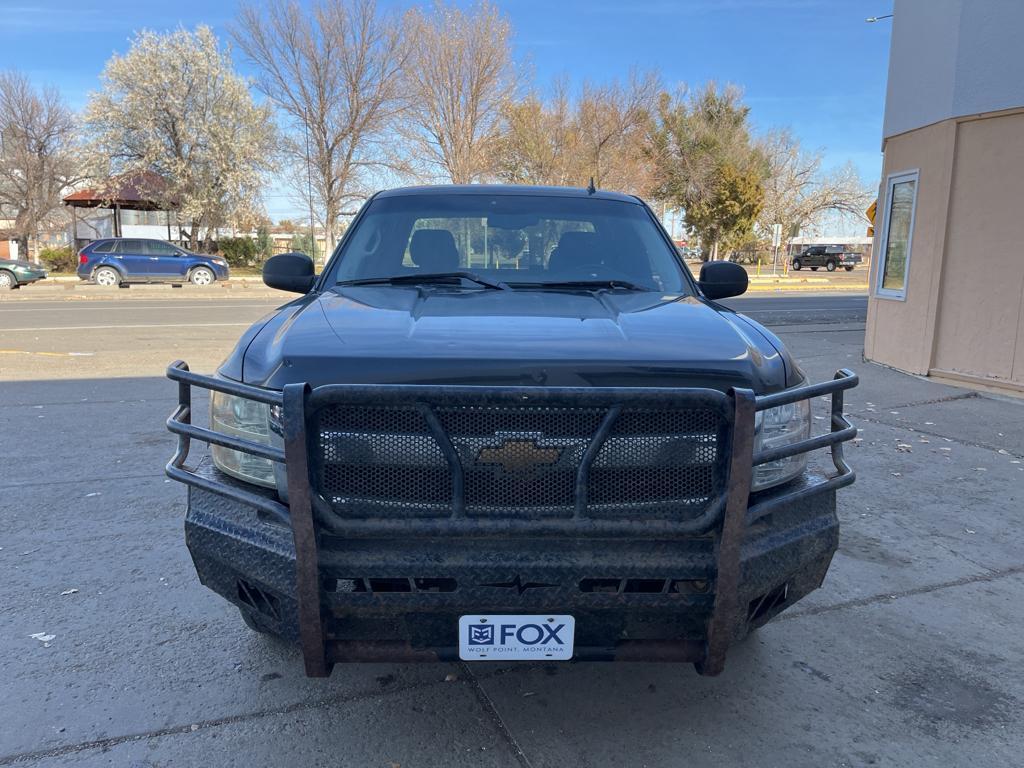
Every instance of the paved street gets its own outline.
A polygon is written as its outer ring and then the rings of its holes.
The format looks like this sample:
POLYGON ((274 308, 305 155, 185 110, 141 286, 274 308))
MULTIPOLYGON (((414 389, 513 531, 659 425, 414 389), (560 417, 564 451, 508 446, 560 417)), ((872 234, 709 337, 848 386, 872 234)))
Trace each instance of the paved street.
POLYGON ((704 766, 778 768, 837 766, 1018 766, 1024 746, 1023 537, 1019 522, 1024 493, 1024 402, 973 394, 861 362, 865 297, 849 295, 739 298, 726 303, 773 327, 815 379, 828 377, 841 365, 859 370, 863 384, 847 396, 848 411, 864 432, 848 453, 860 479, 839 497, 842 543, 824 587, 731 652, 723 676, 703 679, 689 665, 341 665, 328 680, 307 680, 296 650, 246 630, 236 610, 198 584, 181 533, 186 492, 161 472, 174 443, 162 424, 175 402, 175 389, 161 374, 168 361, 181 356, 197 370, 212 371, 247 325, 276 305, 273 298, 146 296, 95 301, 31 300, 0 302, 0 678, 0 766, 438 766, 704 766))
MULTIPOLYGON (((185 357, 195 370, 211 371, 226 355, 246 326, 291 298, 287 295, 242 297, 220 295, 198 298, 175 296, 166 286, 164 292, 99 300, 79 301, 46 298, 42 300, 0 302, 0 380, 40 380, 133 376, 161 376, 167 363, 175 357, 185 357)), ((813 296, 744 297, 723 302, 761 322, 781 326, 847 323, 864 324, 867 297, 845 294, 813 296)))
POLYGON ((774 328, 802 325, 837 324, 862 325, 866 320, 867 296, 842 294, 809 296, 798 295, 762 296, 747 296, 721 301, 726 305, 774 328))

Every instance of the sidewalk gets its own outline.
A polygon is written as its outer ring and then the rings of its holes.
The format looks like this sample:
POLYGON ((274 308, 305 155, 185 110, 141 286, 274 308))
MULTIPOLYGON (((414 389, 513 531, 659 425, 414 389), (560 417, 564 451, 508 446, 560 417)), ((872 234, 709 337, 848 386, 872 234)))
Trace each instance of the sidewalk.
POLYGON ((865 275, 864 282, 838 281, 832 281, 827 278, 820 277, 808 278, 762 276, 749 278, 748 293, 769 292, 835 292, 865 293, 869 290, 865 275))

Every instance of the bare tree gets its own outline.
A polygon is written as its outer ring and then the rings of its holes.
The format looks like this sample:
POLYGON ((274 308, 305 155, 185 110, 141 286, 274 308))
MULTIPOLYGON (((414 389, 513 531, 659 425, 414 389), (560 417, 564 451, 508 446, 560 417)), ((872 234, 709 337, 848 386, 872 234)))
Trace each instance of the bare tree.
POLYGON ((399 82, 409 51, 396 18, 379 13, 373 0, 321 0, 306 11, 294 0, 274 0, 270 3, 243 6, 232 34, 238 46, 258 69, 254 84, 288 116, 294 129, 283 143, 293 172, 293 184, 304 196, 308 195, 306 170, 307 132, 313 197, 329 248, 333 248, 339 228, 339 218, 346 204, 363 195, 366 171, 387 163, 389 152, 385 140, 402 103, 399 82))
POLYGON ((36 89, 21 72, 10 71, 0 73, 0 216, 12 218, 20 252, 27 255, 30 237, 37 233, 41 225, 59 215, 62 192, 76 181, 75 130, 73 115, 55 88, 36 89))
POLYGON ((546 102, 537 94, 532 92, 521 100, 509 101, 503 107, 503 126, 496 144, 497 168, 496 173, 501 180, 509 183, 565 186, 578 183, 578 137, 566 82, 560 79, 555 84, 553 96, 546 102))
POLYGON ((600 85, 585 84, 576 110, 576 121, 580 150, 586 174, 593 176, 596 185, 641 192, 644 185, 642 157, 647 124, 655 107, 659 86, 658 78, 652 74, 641 76, 634 73, 626 84, 614 81, 600 85))
POLYGON ((873 195, 859 177, 852 165, 848 164, 830 173, 821 173, 822 156, 820 152, 805 152, 790 130, 771 131, 758 142, 759 149, 766 165, 766 176, 764 182, 764 206, 759 219, 759 229, 768 234, 774 224, 780 224, 785 234, 814 222, 823 215, 831 212, 856 216, 865 221, 864 210, 873 195))
POLYGON ((429 14, 416 7, 408 12, 404 25, 414 50, 405 73, 405 87, 411 102, 401 131, 410 142, 414 161, 424 164, 428 173, 442 175, 454 183, 471 183, 494 171, 503 108, 514 94, 516 82, 512 64, 510 42, 511 24, 495 7, 485 0, 468 11, 437 1, 429 14))
POLYGON ((136 36, 127 55, 112 57, 103 73, 103 89, 91 96, 84 116, 90 139, 90 153, 97 167, 108 176, 143 171, 158 173, 166 182, 160 201, 178 208, 180 220, 191 222, 189 236, 193 248, 198 244, 201 231, 209 239, 217 227, 252 216, 253 211, 259 208, 263 174, 272 169, 273 125, 269 108, 255 106, 245 81, 234 72, 230 57, 209 28, 201 26, 194 32, 181 29, 165 35, 145 31, 136 36))
POLYGON ((633 75, 625 86, 617 81, 601 85, 585 84, 575 102, 570 97, 565 80, 556 81, 551 99, 544 101, 535 93, 506 105, 502 133, 498 141, 498 177, 514 183, 527 183, 584 186, 593 178, 596 185, 640 193, 646 192, 651 185, 645 148, 650 120, 658 88, 656 75, 651 74, 641 77, 633 75))

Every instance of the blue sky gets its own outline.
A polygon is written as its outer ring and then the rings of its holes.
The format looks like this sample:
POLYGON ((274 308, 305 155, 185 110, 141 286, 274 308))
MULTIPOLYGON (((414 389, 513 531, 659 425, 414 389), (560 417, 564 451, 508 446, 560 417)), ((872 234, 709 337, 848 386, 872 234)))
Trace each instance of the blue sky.
MULTIPOLYGON (((496 2, 513 22, 517 62, 530 67, 541 86, 564 74, 575 83, 625 77, 631 68, 660 70, 667 85, 698 84, 713 79, 742 86, 756 130, 790 126, 806 147, 824 150, 828 167, 853 161, 868 184, 876 184, 881 166, 880 141, 891 22, 865 23, 864 17, 891 13, 891 0, 592 0, 500 0, 496 2)), ((179 0, 164 2, 129 0, 0 0, 0 20, 5 30, 5 43, 0 48, 0 69, 18 68, 35 81, 57 85, 76 109, 83 106, 110 54, 126 50, 133 31, 143 28, 162 30, 205 23, 223 36, 238 6, 234 0, 179 0)), ((301 211, 284 193, 267 199, 269 213, 276 218, 301 211)), ((383 6, 407 7, 411 2, 379 0, 383 6)))

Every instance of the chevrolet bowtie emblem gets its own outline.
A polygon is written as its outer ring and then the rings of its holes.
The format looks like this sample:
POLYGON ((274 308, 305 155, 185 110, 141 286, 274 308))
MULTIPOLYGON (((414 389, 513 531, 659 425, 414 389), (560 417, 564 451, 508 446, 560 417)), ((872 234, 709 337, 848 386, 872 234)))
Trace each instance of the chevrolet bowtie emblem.
POLYGON ((480 450, 477 456, 477 463, 482 464, 491 464, 500 465, 507 473, 521 473, 539 466, 556 464, 562 453, 562 448, 547 448, 538 446, 535 440, 529 439, 507 439, 499 447, 486 447, 480 450))

